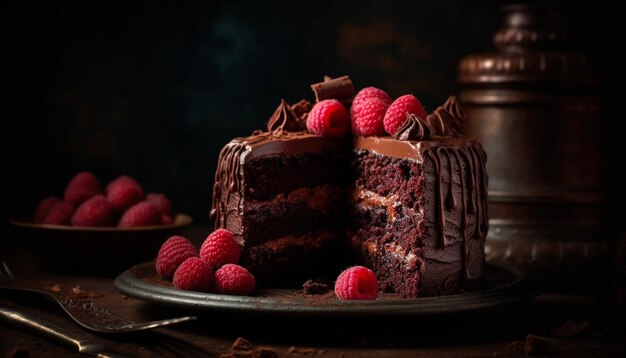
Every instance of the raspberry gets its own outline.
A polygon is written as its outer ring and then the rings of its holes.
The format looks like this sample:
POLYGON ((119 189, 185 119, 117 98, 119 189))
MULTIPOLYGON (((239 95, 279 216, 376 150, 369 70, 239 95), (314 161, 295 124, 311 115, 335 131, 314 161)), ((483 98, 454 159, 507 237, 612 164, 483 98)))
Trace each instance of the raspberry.
POLYGON ((42 224, 51 225, 69 225, 74 212, 74 206, 68 203, 61 201, 54 204, 42 222, 42 224))
POLYGON ((256 285, 256 281, 253 275, 248 270, 241 266, 234 264, 227 264, 219 268, 215 273, 215 286, 218 293, 230 295, 250 295, 254 290, 256 285))
POLYGON ((174 223, 174 221, 171 216, 170 216, 166 214, 161 214, 161 223, 164 225, 170 225, 174 223))
POLYGON ((307 118, 307 129, 312 133, 335 138, 343 137, 350 132, 350 116, 344 105, 336 99, 327 99, 316 103, 311 110, 307 118))
POLYGON ((420 102, 415 96, 409 94, 398 97, 389 107, 384 117, 384 130, 391 135, 395 134, 399 127, 403 124, 407 117, 407 114, 413 114, 420 118, 425 120, 427 116, 425 109, 420 102))
POLYGON ((175 287, 184 290, 204 292, 209 292, 213 287, 213 282, 214 280, 211 266, 198 257, 189 257, 175 270, 173 277, 173 283, 175 287))
POLYGON ((55 196, 47 197, 40 201, 35 212, 34 218, 34 222, 39 224, 42 223, 51 210, 53 206, 57 203, 61 202, 61 199, 55 196))
POLYGON ((103 195, 96 195, 79 206, 72 217, 71 222, 72 226, 114 226, 114 214, 111 206, 103 195))
POLYGON ((102 193, 102 188, 100 182, 92 173, 84 171, 79 173, 71 179, 66 188, 64 195, 64 201, 75 206, 79 205, 88 199, 98 194, 102 193))
POLYGON ((378 294, 377 281, 375 274, 372 270, 362 266, 354 266, 345 270, 339 275, 335 284, 335 292, 338 297, 343 300, 361 300, 376 299, 378 294))
POLYGON ((354 134, 364 136, 369 136, 378 135, 383 133, 383 119, 388 108, 388 104, 377 98, 371 98, 369 99, 361 100, 360 104, 356 108, 354 104, 351 109, 352 115, 352 129, 354 134))
POLYGON ((146 200, 152 203, 159 209, 161 213, 171 216, 173 213, 173 208, 172 204, 168 198, 164 194, 160 193, 150 193, 146 195, 146 200))
POLYGON ((360 105, 364 103, 367 100, 374 98, 376 98, 384 102, 388 107, 392 102, 392 98, 384 91, 380 89, 373 87, 367 87, 360 90, 356 95, 353 100, 351 110, 352 115, 352 108, 356 111, 359 109, 360 105))
POLYGON ((202 244, 200 250, 200 257, 209 264, 214 267, 218 267, 225 264, 233 263, 237 263, 240 258, 241 250, 240 246, 230 231, 223 229, 218 229, 209 235, 202 244))
POLYGON ((186 238, 179 236, 170 236, 162 245, 158 253, 156 263, 156 272, 162 277, 171 281, 176 270, 185 260, 191 257, 197 257, 198 255, 195 246, 186 238))
POLYGON ((130 180, 116 180, 107 186, 107 199, 115 211, 122 214, 126 209, 143 200, 144 196, 143 190, 137 182, 130 178, 130 180))
POLYGON ((146 201, 142 201, 127 209, 119 220, 118 227, 131 227, 144 226, 161 225, 161 214, 157 208, 151 203, 146 201))
POLYGON ((141 186, 138 181, 131 177, 129 176, 123 175, 118 177, 109 183, 105 189, 105 193, 106 191, 107 195, 113 185, 114 186, 120 182, 125 182, 130 183, 139 187, 141 187, 141 186))

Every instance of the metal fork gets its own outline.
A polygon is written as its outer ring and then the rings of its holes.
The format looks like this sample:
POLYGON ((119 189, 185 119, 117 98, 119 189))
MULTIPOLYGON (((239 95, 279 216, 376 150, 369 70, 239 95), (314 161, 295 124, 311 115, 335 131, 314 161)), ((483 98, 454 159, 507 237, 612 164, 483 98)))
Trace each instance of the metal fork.
POLYGON ((6 263, 2 262, 0 266, 0 290, 29 292, 51 298, 59 304, 71 319, 84 328, 93 332, 110 334, 131 332, 145 330, 197 319, 197 316, 186 316, 169 319, 145 322, 134 322, 118 315, 92 300, 90 294, 75 287, 70 287, 49 281, 41 280, 24 280, 16 279, 6 263))

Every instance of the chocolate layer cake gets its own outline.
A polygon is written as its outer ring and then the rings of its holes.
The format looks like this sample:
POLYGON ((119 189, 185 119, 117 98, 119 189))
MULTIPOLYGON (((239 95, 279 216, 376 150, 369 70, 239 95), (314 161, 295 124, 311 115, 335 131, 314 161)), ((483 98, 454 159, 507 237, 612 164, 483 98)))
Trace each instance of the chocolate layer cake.
POLYGON ((216 218, 216 227, 228 228, 243 246, 242 264, 251 271, 260 282, 287 282, 336 270, 341 247, 345 245, 343 239, 347 212, 345 190, 349 176, 349 155, 350 141, 328 138, 303 132, 285 132, 285 127, 293 128, 297 121, 284 101, 269 122, 267 132, 256 132, 251 136, 234 139, 223 148, 220 154, 214 187, 212 215, 216 218))
MULTIPOLYGON (((242 245, 242 262, 262 284, 289 283, 300 285, 307 279, 325 276, 334 279, 342 268, 359 263, 376 271, 380 290, 400 293, 404 298, 447 294, 458 290, 462 281, 480 277, 484 260, 484 241, 487 231, 485 152, 475 139, 460 136, 464 118, 453 97, 424 120, 410 115, 394 137, 360 137, 337 139, 303 132, 308 105, 303 101, 292 107, 283 101, 268 123, 268 130, 231 141, 221 151, 215 179, 212 212, 216 226, 230 229, 242 245), (347 254, 346 247, 354 254, 347 254)), ((349 92, 338 99, 347 100, 349 92)))

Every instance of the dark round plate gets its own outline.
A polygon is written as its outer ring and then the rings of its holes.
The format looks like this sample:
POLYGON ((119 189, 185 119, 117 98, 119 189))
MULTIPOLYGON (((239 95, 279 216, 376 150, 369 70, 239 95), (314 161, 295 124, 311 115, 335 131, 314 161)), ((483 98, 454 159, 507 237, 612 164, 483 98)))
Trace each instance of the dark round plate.
POLYGON ((487 264, 483 276, 466 287, 464 293, 445 296, 410 299, 404 299, 392 294, 381 294, 377 300, 365 301, 341 301, 332 292, 325 295, 304 295, 300 289, 270 289, 258 290, 255 296, 234 296, 186 291, 174 288, 170 282, 161 278, 155 273, 154 262, 147 262, 130 268, 115 279, 115 287, 124 294, 147 301, 182 308, 200 310, 259 314, 313 316, 357 316, 426 315, 465 312, 502 306, 526 300, 536 296, 537 292, 529 288, 523 274, 515 269, 487 264))

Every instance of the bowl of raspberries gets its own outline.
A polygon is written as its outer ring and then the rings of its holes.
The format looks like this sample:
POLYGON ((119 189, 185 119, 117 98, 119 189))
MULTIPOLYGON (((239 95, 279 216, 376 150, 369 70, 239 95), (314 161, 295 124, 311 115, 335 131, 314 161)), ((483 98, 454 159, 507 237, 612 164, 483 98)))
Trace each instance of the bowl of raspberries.
POLYGON ((106 270, 112 267, 122 268, 129 263, 150 257, 156 248, 160 246, 163 236, 177 234, 193 221, 188 215, 176 212, 172 203, 165 194, 158 192, 146 192, 138 180, 123 174, 104 185, 92 172, 84 171, 75 175, 68 183, 61 195, 44 197, 35 207, 32 214, 18 219, 11 220, 11 224, 18 230, 18 245, 41 256, 43 263, 62 268, 89 268, 106 270))

